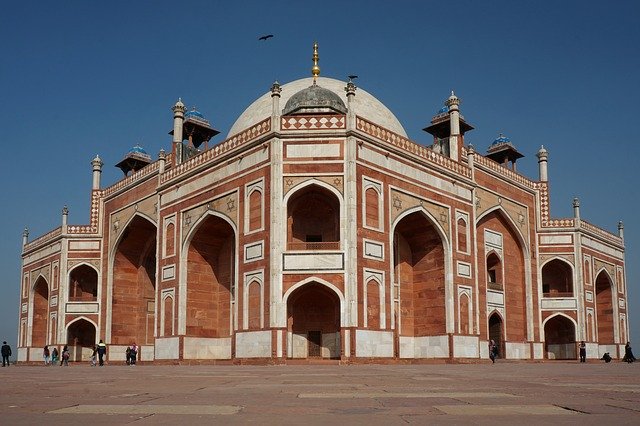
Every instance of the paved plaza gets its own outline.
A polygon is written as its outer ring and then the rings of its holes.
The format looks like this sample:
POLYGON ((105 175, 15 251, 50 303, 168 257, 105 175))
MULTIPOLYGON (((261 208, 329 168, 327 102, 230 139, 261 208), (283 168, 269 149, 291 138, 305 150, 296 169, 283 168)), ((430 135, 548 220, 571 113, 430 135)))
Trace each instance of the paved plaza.
POLYGON ((562 362, 530 363, 508 362, 469 364, 384 365, 164 366, 151 365, 91 367, 87 364, 75 364, 68 367, 12 366, 1 369, 0 424, 10 425, 29 424, 64 425, 84 424, 171 424, 360 424, 375 425, 412 424, 550 424, 640 424, 640 365, 615 362, 608 364, 594 362, 585 364, 562 362))

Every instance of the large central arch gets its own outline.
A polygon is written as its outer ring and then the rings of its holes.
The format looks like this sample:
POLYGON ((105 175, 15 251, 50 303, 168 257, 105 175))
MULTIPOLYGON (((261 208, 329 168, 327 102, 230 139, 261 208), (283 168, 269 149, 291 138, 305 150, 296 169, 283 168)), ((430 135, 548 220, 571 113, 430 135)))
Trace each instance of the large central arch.
POLYGON ((49 339, 47 335, 47 331, 49 307, 49 287, 47 282, 44 277, 39 276, 33 287, 33 310, 32 308, 33 315, 31 345, 35 347, 42 347, 48 343, 49 339))
POLYGON ((194 226, 186 247, 186 277, 187 281, 186 296, 186 335, 193 337, 200 337, 219 338, 231 336, 233 328, 233 303, 235 292, 235 260, 236 256, 235 243, 235 231, 228 221, 218 215, 208 214, 194 226))
POLYGON ((597 333, 597 340, 600 345, 609 345, 614 344, 615 339, 614 326, 615 323, 614 318, 613 293, 612 288, 613 287, 611 278, 605 270, 602 270, 597 276, 595 281, 596 303, 597 333))
POLYGON ((111 295, 111 316, 110 343, 118 345, 129 345, 135 342, 139 345, 150 345, 154 343, 156 265, 156 226, 147 219, 139 215, 135 215, 122 232, 113 254, 113 279, 111 295))
POLYGON ((334 289, 324 283, 317 281, 311 281, 292 289, 285 296, 287 307, 287 329, 288 333, 287 356, 291 358, 340 358, 341 352, 341 341, 340 337, 341 325, 341 299, 334 289))
MULTIPOLYGON (((491 253, 496 250, 501 252, 500 267, 503 271, 500 278, 496 272, 496 278, 502 280, 499 286, 503 292, 504 304, 505 350, 505 357, 509 355, 507 341, 514 345, 520 345, 524 352, 524 346, 522 342, 533 340, 534 330, 529 324, 533 324, 532 295, 530 277, 531 268, 528 247, 524 237, 506 212, 500 207, 486 212, 477 219, 478 259, 478 277, 487 277, 480 281, 485 293, 491 288, 493 276, 489 269, 491 264, 490 260, 491 253)), ((484 336, 484 330, 480 331, 484 336)))
POLYGON ((395 331, 394 355, 398 357, 420 358, 425 357, 448 357, 448 340, 445 334, 454 331, 454 316, 451 249, 445 232, 427 211, 420 206, 406 211, 395 220, 392 229, 392 272, 395 302, 392 306, 392 326, 395 331), (437 344, 428 339, 437 339, 437 344), (434 343, 437 348, 433 350, 434 343))

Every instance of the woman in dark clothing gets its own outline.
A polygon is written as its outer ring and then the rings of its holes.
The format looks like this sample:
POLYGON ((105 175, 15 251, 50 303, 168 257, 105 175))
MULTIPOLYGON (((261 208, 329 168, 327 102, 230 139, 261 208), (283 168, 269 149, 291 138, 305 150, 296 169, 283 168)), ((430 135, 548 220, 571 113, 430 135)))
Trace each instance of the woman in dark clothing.
POLYGON ((623 361, 625 361, 629 363, 631 363, 635 361, 635 358, 632 352, 632 349, 630 345, 630 342, 627 342, 625 346, 625 353, 623 359, 623 361))

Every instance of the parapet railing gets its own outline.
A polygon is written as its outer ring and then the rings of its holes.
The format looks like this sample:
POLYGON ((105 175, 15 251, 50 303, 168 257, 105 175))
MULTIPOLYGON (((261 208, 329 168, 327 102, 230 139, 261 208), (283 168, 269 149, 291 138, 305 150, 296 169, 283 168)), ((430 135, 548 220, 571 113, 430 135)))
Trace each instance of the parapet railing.
POLYGON ((356 125, 357 129, 369 135, 386 142, 402 150, 410 153, 470 179, 471 175, 471 170, 467 165, 451 160, 450 158, 435 152, 431 149, 413 142, 406 138, 362 118, 358 116, 356 118, 356 125))
POLYGON ((288 250, 301 250, 310 251, 333 250, 340 250, 340 242, 289 242, 287 245, 288 250))
POLYGON ((245 130, 223 141, 207 150, 176 166, 165 172, 160 178, 160 182, 164 183, 171 180, 176 177, 184 174, 196 168, 201 165, 211 161, 218 157, 243 145, 269 132, 271 128, 271 118, 268 118, 245 130))
POLYGON ((137 181, 151 174, 156 172, 159 168, 159 161, 155 161, 155 162, 148 165, 137 171, 129 176, 109 187, 105 188, 102 192, 103 197, 107 197, 127 187, 137 181))
POLYGON ((27 251, 39 245, 43 244, 56 238, 62 235, 62 227, 60 226, 28 243, 24 246, 23 251, 27 251))
MULTIPOLYGON (((531 189, 536 189, 536 182, 512 170, 505 167, 491 159, 479 154, 480 155, 474 155, 474 163, 478 164, 487 168, 500 175, 531 189)), ((462 147, 462 153, 465 157, 468 153, 468 147, 462 147)))
POLYGON ((610 242, 619 245, 623 245, 623 241, 621 237, 596 226, 585 221, 581 219, 579 222, 579 226, 581 230, 585 231, 610 242))

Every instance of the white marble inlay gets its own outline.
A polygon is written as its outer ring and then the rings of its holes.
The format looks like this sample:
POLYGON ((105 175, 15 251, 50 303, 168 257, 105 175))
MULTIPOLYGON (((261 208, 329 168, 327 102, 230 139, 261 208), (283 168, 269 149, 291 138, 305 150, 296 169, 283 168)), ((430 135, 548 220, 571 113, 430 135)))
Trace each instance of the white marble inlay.
POLYGON ((298 158, 321 157, 340 157, 340 144, 290 144, 286 146, 286 156, 289 158, 298 158))
POLYGON ((344 268, 343 253, 330 253, 311 252, 307 253, 285 253, 283 256, 283 271, 309 270, 341 270, 344 268))

